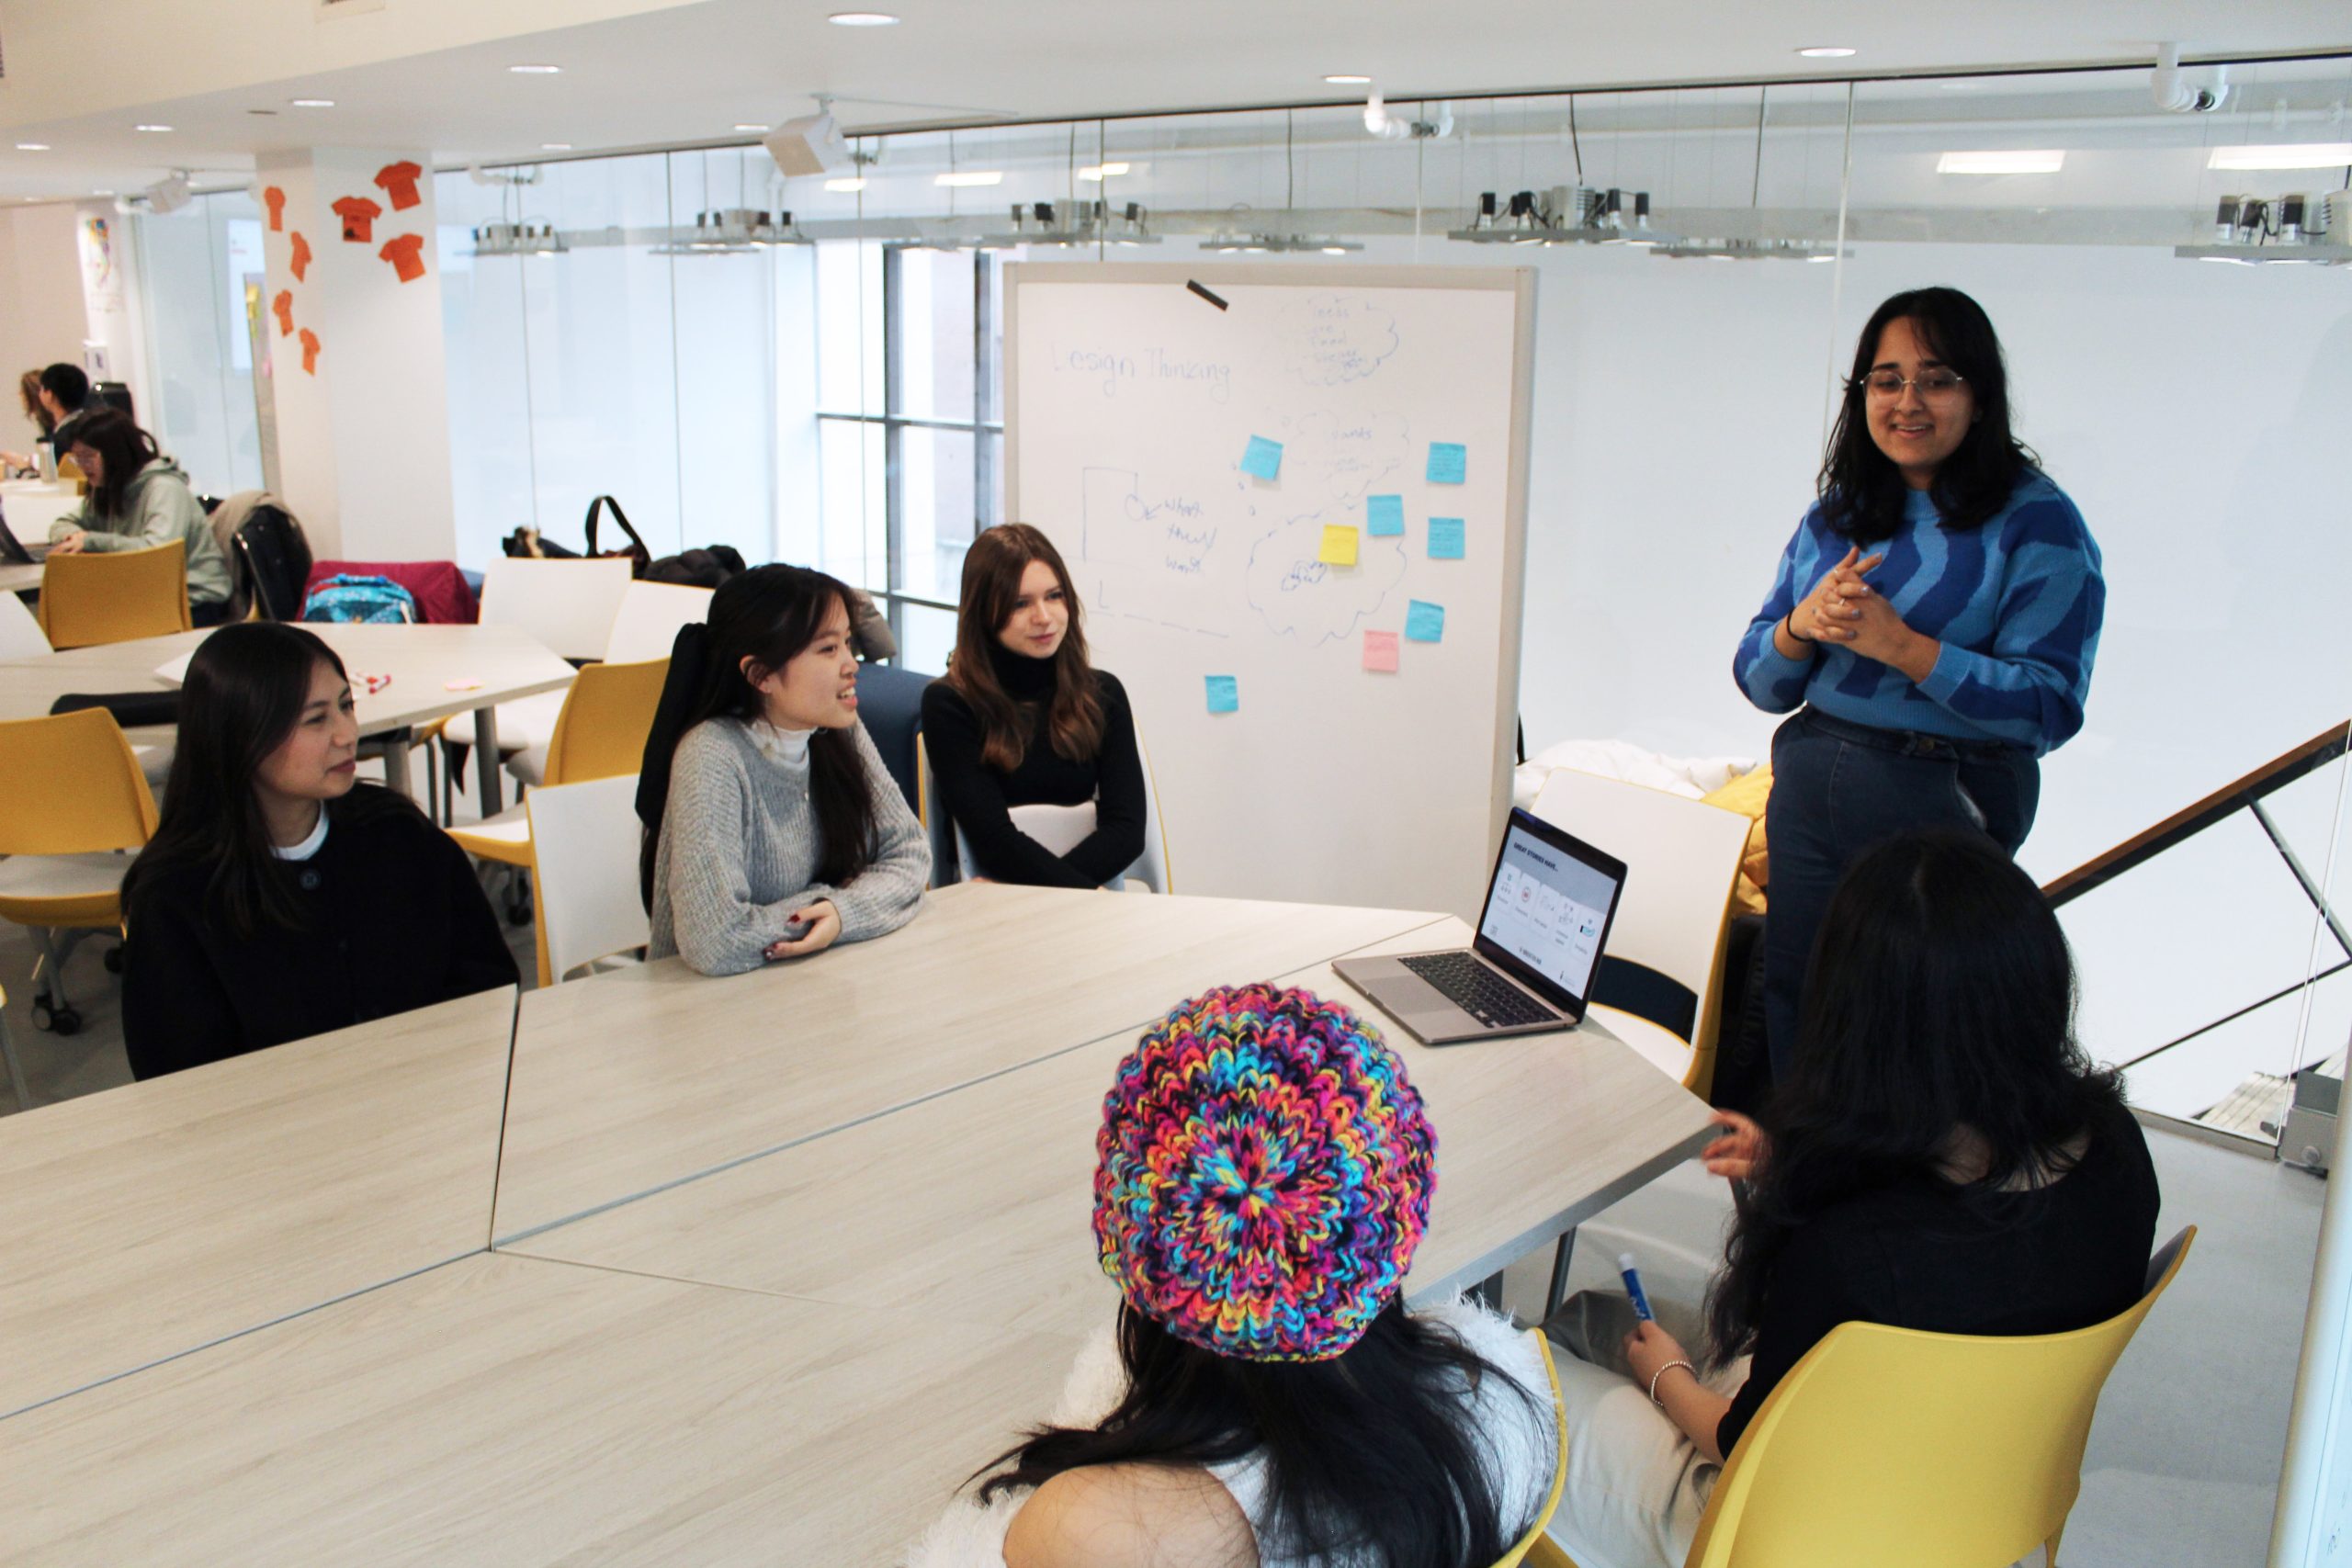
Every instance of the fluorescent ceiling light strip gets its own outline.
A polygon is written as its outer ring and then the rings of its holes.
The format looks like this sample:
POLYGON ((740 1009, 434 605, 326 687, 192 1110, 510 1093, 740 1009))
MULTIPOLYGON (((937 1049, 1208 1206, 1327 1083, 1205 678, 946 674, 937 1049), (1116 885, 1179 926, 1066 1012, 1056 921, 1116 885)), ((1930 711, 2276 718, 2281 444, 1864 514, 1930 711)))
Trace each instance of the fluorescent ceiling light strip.
POLYGON ((867 181, 862 176, 849 176, 828 179, 824 183, 824 188, 830 192, 854 193, 865 190, 867 181))
POLYGON ((1078 172, 1078 179, 1092 182, 1126 175, 1130 171, 1130 165, 1123 162, 1112 162, 1097 165, 1081 167, 1078 172))
POLYGON ((2061 171, 2066 153, 2061 150, 2004 151, 1958 151, 1942 152, 1937 164, 1939 174, 1984 175, 2050 174, 2061 171))
POLYGON ((936 186, 961 187, 997 186, 1005 178, 1002 171, 989 170, 986 171, 964 171, 942 173, 935 176, 934 182, 936 186))
POLYGON ((2209 157, 2208 169, 2245 171, 2316 169, 2352 166, 2352 142, 2272 145, 2245 145, 2214 147, 2209 157))

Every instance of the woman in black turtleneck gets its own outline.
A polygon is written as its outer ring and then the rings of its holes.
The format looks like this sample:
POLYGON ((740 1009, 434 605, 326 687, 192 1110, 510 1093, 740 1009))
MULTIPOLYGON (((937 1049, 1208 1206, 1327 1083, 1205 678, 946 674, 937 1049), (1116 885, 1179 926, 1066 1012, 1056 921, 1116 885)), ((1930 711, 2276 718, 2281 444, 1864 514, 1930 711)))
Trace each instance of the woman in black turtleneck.
POLYGON ((1146 784, 1128 700, 1117 679, 1088 664, 1080 608, 1062 558, 1040 530, 1012 523, 984 530, 966 555, 956 647, 948 673, 927 688, 922 705, 922 734, 943 807, 964 835, 981 876, 1001 882, 1079 888, 1098 887, 1120 876, 1144 851, 1146 784), (1009 808, 1032 804, 1072 806, 1092 801, 1097 810, 1094 831, 1059 856, 1013 826, 1009 808))

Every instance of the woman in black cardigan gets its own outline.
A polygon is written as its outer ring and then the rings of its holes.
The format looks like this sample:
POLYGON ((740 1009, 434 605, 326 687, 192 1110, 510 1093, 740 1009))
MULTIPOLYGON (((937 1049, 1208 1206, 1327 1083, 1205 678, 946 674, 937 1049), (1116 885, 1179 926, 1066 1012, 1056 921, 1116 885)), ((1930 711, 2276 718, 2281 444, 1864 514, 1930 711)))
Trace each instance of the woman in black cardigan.
POLYGON ((348 680, 337 655, 315 635, 292 625, 245 622, 222 628, 200 645, 187 671, 175 757, 156 833, 125 876, 124 1036, 133 1076, 143 1079, 517 982, 516 965, 464 853, 403 796, 354 781, 357 736, 348 680))
POLYGON ((1090 666, 1079 601, 1062 558, 1042 531, 1010 523, 982 531, 966 556, 956 650, 947 674, 926 689, 922 704, 922 736, 943 807, 969 844, 979 874, 1001 882, 1079 888, 1096 888, 1119 878, 1144 851, 1147 808, 1144 773, 1126 694, 1115 677, 1090 666), (1063 854, 1053 852, 1012 825, 1011 807, 1033 804, 1075 806, 1092 801, 1096 814, 1093 832, 1063 854))

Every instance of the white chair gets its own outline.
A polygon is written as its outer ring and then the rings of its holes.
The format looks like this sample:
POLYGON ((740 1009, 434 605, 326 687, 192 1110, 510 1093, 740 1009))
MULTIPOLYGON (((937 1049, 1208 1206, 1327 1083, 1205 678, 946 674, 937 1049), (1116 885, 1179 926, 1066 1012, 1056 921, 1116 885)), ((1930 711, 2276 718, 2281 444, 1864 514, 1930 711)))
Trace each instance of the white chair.
POLYGON ((48 656, 53 649, 36 617, 15 593, 0 593, 0 659, 17 660, 48 656))
POLYGON ((1720 993, 1730 900, 1752 823, 1744 815, 1648 787, 1563 768, 1554 773, 1534 802, 1533 813, 1627 863, 1627 881, 1611 928, 1592 1010, 1603 1025, 1666 1073, 1703 1098, 1710 1090, 1720 1024, 1720 993))
MULTIPOLYGON (((480 602, 480 623, 517 626, 560 657, 582 661, 605 659, 624 597, 632 584, 633 564, 626 558, 572 560, 497 558, 487 565, 480 602)), ((544 749, 554 730, 566 694, 558 690, 499 705, 495 713, 501 762, 536 746, 544 749)), ((450 716, 436 733, 446 761, 451 747, 472 747, 477 737, 471 711, 450 716)))
POLYGON ((697 587, 632 581, 622 596, 603 658, 611 662, 637 662, 670 657, 677 631, 686 624, 707 621, 713 591, 697 587))
POLYGON ((634 811, 639 775, 629 774, 577 784, 541 786, 527 795, 542 986, 559 984, 571 969, 650 942, 649 922, 639 894, 639 871, 641 826, 634 811))
MULTIPOLYGON (((1031 805, 1010 807, 1012 825, 1057 855, 1066 854, 1094 831, 1097 820, 1096 805, 1091 801, 1073 806, 1031 805)), ((1158 894, 1170 892, 1164 825, 1159 807, 1148 754, 1137 740, 1145 781, 1145 845, 1141 855, 1121 874, 1121 883, 1137 883, 1158 894)), ((968 880, 979 874, 961 826, 953 827, 953 839, 959 878, 968 880)), ((925 753, 922 757, 922 792, 926 820, 935 789, 925 753)))

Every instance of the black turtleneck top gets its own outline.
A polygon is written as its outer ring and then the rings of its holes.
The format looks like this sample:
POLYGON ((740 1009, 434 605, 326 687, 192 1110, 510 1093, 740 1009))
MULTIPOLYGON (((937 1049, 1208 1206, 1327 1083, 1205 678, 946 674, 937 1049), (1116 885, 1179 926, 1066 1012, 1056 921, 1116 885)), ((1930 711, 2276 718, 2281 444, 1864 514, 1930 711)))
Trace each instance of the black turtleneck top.
POLYGON ((1056 664, 991 645, 989 654, 998 681, 1015 705, 1025 742, 1022 764, 1008 773, 982 761, 985 734, 968 703, 944 678, 932 682, 921 705, 923 740, 944 809, 967 839, 981 874, 1006 883, 1081 888, 1099 886, 1124 872, 1141 853, 1145 843, 1146 790, 1130 705, 1120 682, 1103 671, 1090 671, 1103 712, 1103 737, 1096 756, 1082 761, 1061 757, 1052 747, 1047 720, 1057 682, 1056 664), (1097 829, 1066 855, 1056 855, 1012 824, 1010 807, 1034 804, 1073 805, 1096 802, 1097 829))

